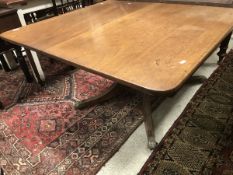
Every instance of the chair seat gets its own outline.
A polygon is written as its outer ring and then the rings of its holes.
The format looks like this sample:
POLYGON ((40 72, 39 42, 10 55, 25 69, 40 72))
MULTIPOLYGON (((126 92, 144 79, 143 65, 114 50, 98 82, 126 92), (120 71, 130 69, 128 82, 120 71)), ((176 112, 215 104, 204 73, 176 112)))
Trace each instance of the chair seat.
POLYGON ((2 7, 6 7, 10 5, 20 4, 21 5, 26 5, 27 4, 27 0, 0 0, 0 6, 2 7))

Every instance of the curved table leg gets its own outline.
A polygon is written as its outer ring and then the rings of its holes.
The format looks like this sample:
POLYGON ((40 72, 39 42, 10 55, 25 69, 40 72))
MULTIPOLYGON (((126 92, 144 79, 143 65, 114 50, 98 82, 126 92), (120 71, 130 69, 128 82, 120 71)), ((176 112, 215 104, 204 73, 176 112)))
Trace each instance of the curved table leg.
POLYGON ((148 141, 148 145, 149 149, 154 149, 157 144, 155 140, 154 130, 154 126, 152 118, 152 96, 144 93, 143 96, 143 109, 144 121, 147 137, 148 141))
POLYGON ((187 83, 193 84, 197 84, 204 83, 207 79, 207 77, 203 75, 193 75, 195 76, 191 76, 187 81, 187 83))
POLYGON ((97 96, 92 97, 88 99, 78 102, 76 102, 75 107, 77 109, 83 109, 83 108, 91 106, 105 101, 109 99, 114 97, 115 96, 120 92, 121 86, 117 83, 113 83, 110 88, 109 88, 101 94, 97 96))

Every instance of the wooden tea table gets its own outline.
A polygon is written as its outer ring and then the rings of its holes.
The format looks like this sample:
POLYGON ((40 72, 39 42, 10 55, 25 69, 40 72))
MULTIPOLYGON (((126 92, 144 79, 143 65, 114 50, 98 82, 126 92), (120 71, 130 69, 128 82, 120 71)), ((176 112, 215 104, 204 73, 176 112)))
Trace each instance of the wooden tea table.
MULTIPOLYGON (((233 27, 233 9, 227 8, 173 4, 166 4, 142 2, 138 2, 107 1, 89 7, 60 16, 11 31, 6 32, 0 35, 1 38, 7 41, 44 54, 72 65, 103 76, 112 80, 121 85, 140 91, 143 95, 143 102, 144 120, 148 141, 148 146, 151 148, 155 147, 154 128, 152 120, 152 100, 154 95, 158 97, 169 94, 178 90, 193 73, 220 44, 221 48, 219 54, 221 60, 224 57, 233 27)), ((36 74, 38 76, 33 60, 28 50, 29 55, 29 59, 36 74)), ((92 104, 88 100, 81 104, 92 104)), ((108 95, 107 91, 104 95, 108 95)))

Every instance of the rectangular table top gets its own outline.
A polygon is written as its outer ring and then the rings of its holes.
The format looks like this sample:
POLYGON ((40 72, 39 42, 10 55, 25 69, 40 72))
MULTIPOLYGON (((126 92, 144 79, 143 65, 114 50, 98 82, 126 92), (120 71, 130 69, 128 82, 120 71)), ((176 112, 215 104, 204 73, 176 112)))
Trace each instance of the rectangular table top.
POLYGON ((64 61, 109 78, 132 87, 157 92, 166 92, 174 90, 181 86, 184 82, 209 55, 233 28, 233 9, 229 8, 203 6, 140 2, 114 1, 107 1, 92 6, 56 17, 37 23, 14 30, 2 33, 0 37, 8 41, 45 54, 64 61))

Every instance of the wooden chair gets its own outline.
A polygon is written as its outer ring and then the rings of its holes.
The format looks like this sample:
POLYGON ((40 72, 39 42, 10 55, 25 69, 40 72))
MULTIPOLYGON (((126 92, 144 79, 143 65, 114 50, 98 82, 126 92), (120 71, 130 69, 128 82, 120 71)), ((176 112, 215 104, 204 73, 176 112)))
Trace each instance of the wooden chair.
MULTIPOLYGON (((12 56, 16 56, 19 63, 22 69, 23 70, 28 82, 32 82, 32 78, 30 74, 23 56, 22 57, 21 48, 22 47, 7 43, 0 39, 0 60, 2 64, 2 66, 6 71, 10 71, 11 67, 8 66, 3 56, 3 53, 6 52, 11 52, 12 54, 12 56), (13 51, 14 50, 16 52, 13 52, 13 51), (16 55, 14 54, 15 53, 16 53, 16 55)), ((18 18, 17 11, 16 9, 8 8, 4 8, 0 7, 0 33, 16 28, 21 26, 20 22, 18 18)))
MULTIPOLYGON (((9 63, 10 63, 10 59, 5 57, 4 58, 3 53, 6 57, 6 53, 8 53, 7 55, 9 56, 10 52, 11 54, 13 59, 16 57, 19 64, 23 71, 28 82, 32 82, 33 79, 30 73, 24 58, 21 51, 21 47, 16 45, 10 44, 0 39, 0 60, 2 68, 6 71, 9 71, 13 69, 9 63)), ((0 7, 0 33, 12 29, 16 28, 21 26, 20 22, 18 18, 17 11, 16 9, 0 7)), ((0 100, 0 109, 2 109, 4 107, 0 100)))
POLYGON ((63 14, 67 12, 75 10, 81 8, 85 6, 85 4, 83 0, 52 0, 53 6, 53 10, 55 15, 63 14))
MULTIPOLYGON (((89 2, 94 1, 92 0, 49 0, 45 7, 47 8, 42 8, 35 11, 31 11, 23 14, 26 24, 29 24, 41 21, 42 20, 46 19, 63 14, 67 12, 75 10, 86 6, 90 4, 89 2)), ((30 2, 27 3, 30 5, 30 2)))

